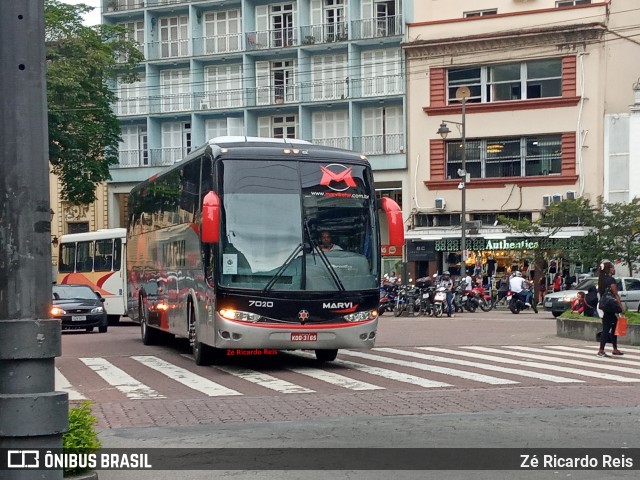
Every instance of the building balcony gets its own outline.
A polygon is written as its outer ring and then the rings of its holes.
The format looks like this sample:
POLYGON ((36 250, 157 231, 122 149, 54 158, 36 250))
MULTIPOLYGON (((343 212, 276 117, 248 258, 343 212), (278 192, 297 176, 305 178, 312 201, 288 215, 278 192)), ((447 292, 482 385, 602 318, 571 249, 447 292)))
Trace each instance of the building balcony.
POLYGON ((344 41, 348 40, 348 22, 337 22, 333 23, 328 23, 317 25, 302 26, 300 29, 301 35, 301 45, 307 45, 331 43, 344 41))
POLYGON ((121 99, 116 102, 114 108, 117 116, 130 116, 238 108, 261 106, 365 99, 371 97, 384 97, 404 94, 404 78, 401 74, 363 79, 351 79, 304 82, 282 86, 268 86, 244 89, 240 88, 202 92, 170 94, 121 99))
POLYGON ((274 49, 298 46, 295 28, 284 28, 280 29, 268 30, 261 31, 247 32, 245 33, 246 49, 250 51, 255 50, 261 50, 274 49))
POLYGON ((154 60, 171 59, 190 56, 190 42, 186 39, 178 39, 180 40, 157 41, 147 43, 148 48, 147 52, 148 60, 154 60))
POLYGON ((222 54, 237 52, 241 52, 243 50, 242 39, 243 34, 237 32, 236 34, 220 35, 209 37, 199 37, 193 39, 193 52, 194 56, 222 54))
POLYGON ((384 135, 369 135, 357 137, 353 137, 353 150, 369 156, 393 154, 402 154, 405 150, 405 139, 404 134, 386 134, 384 135))
POLYGON ((338 137, 336 138, 321 138, 311 139, 310 142, 316 145, 345 149, 351 149, 351 141, 350 137, 338 137))
POLYGON ((160 167, 173 165, 175 161, 182 159, 188 154, 188 149, 180 147, 168 147, 164 148, 141 150, 143 149, 133 150, 121 150, 118 152, 119 158, 119 163, 109 167, 115 169, 146 167, 160 167))
POLYGON ((361 20, 356 20, 351 22, 351 39, 366 39, 397 36, 403 35, 404 26, 402 15, 396 15, 394 16, 388 16, 373 18, 369 18, 361 20))
POLYGON ((105 13, 125 11, 139 9, 143 8, 145 3, 144 0, 110 0, 106 2, 106 8, 105 13))

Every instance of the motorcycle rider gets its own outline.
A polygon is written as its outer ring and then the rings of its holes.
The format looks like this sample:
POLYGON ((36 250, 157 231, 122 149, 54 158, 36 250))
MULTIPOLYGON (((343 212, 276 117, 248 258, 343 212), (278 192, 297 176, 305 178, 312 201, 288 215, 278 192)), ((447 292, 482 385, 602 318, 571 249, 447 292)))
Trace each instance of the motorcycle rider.
POLYGON ((445 288, 446 292, 446 300, 448 309, 447 313, 449 317, 453 317, 453 282, 451 279, 449 271, 445 271, 440 281, 438 286, 445 288))
POLYGON ((527 307, 531 307, 531 301, 532 295, 531 291, 527 287, 529 286, 529 282, 523 277, 521 271, 516 271, 509 280, 509 287, 512 293, 517 296, 523 299, 527 307))

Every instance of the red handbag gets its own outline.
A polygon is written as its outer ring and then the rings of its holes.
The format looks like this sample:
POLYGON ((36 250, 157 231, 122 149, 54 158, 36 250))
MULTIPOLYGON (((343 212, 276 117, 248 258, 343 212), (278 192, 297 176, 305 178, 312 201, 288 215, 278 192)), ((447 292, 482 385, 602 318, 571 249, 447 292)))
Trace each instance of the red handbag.
POLYGON ((617 321, 614 334, 617 336, 626 336, 627 332, 627 326, 628 322, 626 317, 622 316, 620 316, 617 321))

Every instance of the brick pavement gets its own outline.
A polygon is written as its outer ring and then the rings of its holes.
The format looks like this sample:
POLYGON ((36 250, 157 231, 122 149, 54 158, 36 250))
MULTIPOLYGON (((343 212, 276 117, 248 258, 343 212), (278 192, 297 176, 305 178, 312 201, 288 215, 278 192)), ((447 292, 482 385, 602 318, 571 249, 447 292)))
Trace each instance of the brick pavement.
POLYGON ((206 424, 257 423, 278 421, 318 419, 323 418, 384 416, 482 412, 535 408, 612 407, 637 407, 640 401, 640 388, 636 386, 553 386, 549 387, 529 387, 393 392, 372 392, 333 394, 296 395, 176 401, 159 400, 98 404, 93 405, 93 411, 98 420, 98 427, 110 429, 125 427, 166 426, 189 426, 206 424))
MULTIPOLYGON (((383 391, 331 394, 324 393, 202 399, 129 401, 93 404, 93 408, 99 427, 109 429, 125 427, 164 426, 183 426, 209 424, 250 423, 328 418, 435 414, 444 413, 479 412, 532 408, 604 407, 612 406, 635 407, 640 403, 640 387, 624 385, 590 386, 535 386, 407 391, 383 391)), ((535 314, 526 312, 516 316, 507 311, 458 315, 454 318, 397 318, 386 315, 381 318, 377 346, 478 345, 524 345, 565 344, 584 345, 589 343, 559 338, 555 335, 555 319, 548 313, 535 314)))

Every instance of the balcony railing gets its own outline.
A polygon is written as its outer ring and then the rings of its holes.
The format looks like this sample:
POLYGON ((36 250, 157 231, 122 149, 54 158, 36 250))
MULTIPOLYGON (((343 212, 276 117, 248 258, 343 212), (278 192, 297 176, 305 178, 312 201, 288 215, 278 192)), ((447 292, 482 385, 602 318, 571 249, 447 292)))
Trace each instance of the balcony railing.
POLYGON ((239 88, 237 89, 213 91, 194 94, 195 105, 195 109, 202 110, 209 110, 227 108, 240 108, 244 106, 244 89, 239 88))
POLYGON ((142 8, 144 7, 144 0, 111 0, 107 2, 106 8, 106 12, 125 11, 142 8))
POLYGON ((237 34, 220 35, 209 37, 199 37, 193 39, 193 52, 195 56, 203 55, 224 54, 222 53, 238 52, 242 50, 242 33, 235 33, 237 34))
POLYGON ((301 44, 306 45, 339 42, 348 40, 348 22, 335 22, 317 25, 303 26, 300 28, 301 34, 301 44))
POLYGON ((393 154, 404 153, 404 134, 387 134, 385 135, 368 135, 353 138, 353 150, 368 155, 374 155, 393 154))
POLYGON ((184 3, 188 3, 193 0, 145 0, 145 2, 148 7, 152 7, 165 5, 176 4, 184 3))
POLYGON ((352 94, 356 97, 370 97, 391 95, 404 93, 405 88, 403 75, 397 74, 399 75, 391 75, 354 79, 350 81, 350 85, 353 91, 352 94))
POLYGON ((351 39, 363 39, 395 36, 403 34, 403 20, 401 15, 396 15, 394 16, 386 16, 352 21, 351 30, 351 39))
POLYGON ((146 97, 140 97, 136 98, 130 98, 118 100, 115 105, 115 109, 116 115, 120 116, 141 115, 145 115, 149 113, 149 99, 146 97))
POLYGON ((182 159, 188 154, 189 150, 182 147, 166 147, 168 148, 150 149, 149 152, 150 166, 162 166, 173 165, 177 161, 182 159))
POLYGON ((181 112, 193 110, 195 109, 193 98, 193 94, 189 93, 185 93, 181 94, 169 94, 149 97, 149 109, 152 114, 158 113, 181 112))
POLYGON ((404 93, 404 83, 402 74, 364 79, 352 79, 303 82, 282 86, 269 86, 253 88, 240 88, 202 92, 180 93, 121 99, 115 103, 114 108, 118 116, 125 116, 210 110, 296 103, 301 102, 324 102, 380 96, 398 95, 404 93))
POLYGON ((148 60, 154 60, 171 58, 184 57, 190 56, 189 40, 185 39, 178 39, 180 40, 157 41, 148 43, 148 60))
POLYGON ((266 30, 262 31, 248 32, 245 33, 246 39, 246 46, 247 50, 261 50, 297 46, 296 32, 296 28, 281 28, 283 29, 266 30))
POLYGON ((119 158, 119 163, 115 165, 111 165, 110 168, 132 168, 136 167, 149 166, 149 152, 146 150, 142 150, 139 149, 135 150, 119 150, 118 154, 119 158))
POLYGON ((350 137, 338 137, 336 138, 322 138, 312 139, 311 142, 316 145, 320 145, 325 146, 346 149, 351 149, 350 141, 350 137))

